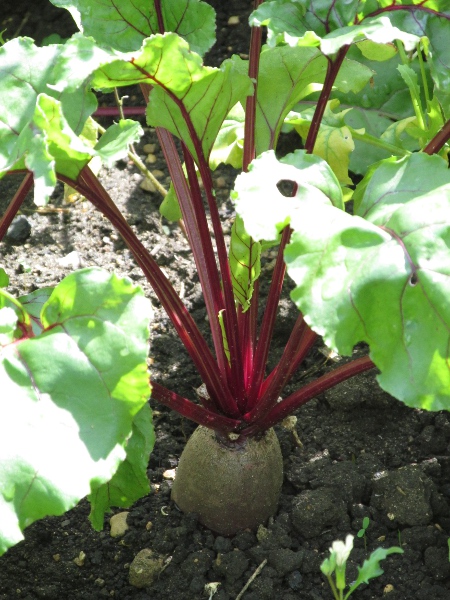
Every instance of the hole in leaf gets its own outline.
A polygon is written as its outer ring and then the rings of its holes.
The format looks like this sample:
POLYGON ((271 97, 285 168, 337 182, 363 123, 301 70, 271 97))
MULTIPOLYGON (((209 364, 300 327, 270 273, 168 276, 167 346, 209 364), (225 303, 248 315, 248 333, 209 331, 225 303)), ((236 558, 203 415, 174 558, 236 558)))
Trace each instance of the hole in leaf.
POLYGON ((296 194, 298 189, 298 185, 295 181, 289 180, 280 180, 277 184, 277 188, 283 196, 288 197, 294 197, 296 194))
POLYGON ((418 276, 416 271, 414 271, 411 275, 409 281, 409 285, 413 287, 418 283, 418 276))

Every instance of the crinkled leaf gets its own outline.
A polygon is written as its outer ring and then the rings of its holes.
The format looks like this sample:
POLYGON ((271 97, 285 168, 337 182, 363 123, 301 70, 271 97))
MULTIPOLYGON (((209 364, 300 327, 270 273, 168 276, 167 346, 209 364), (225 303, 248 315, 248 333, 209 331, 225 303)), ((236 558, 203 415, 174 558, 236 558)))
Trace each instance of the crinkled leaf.
POLYGON ((61 53, 62 46, 54 45, 41 48, 36 47, 30 38, 18 38, 8 42, 0 48, 0 77, 2 84, 0 91, 0 104, 2 108, 0 119, 0 175, 14 168, 17 162, 22 160, 29 144, 29 134, 36 132, 36 114, 42 110, 37 107, 40 95, 44 94, 60 101, 62 112, 69 126, 77 133, 81 132, 85 121, 95 109, 97 105, 94 95, 83 87, 72 92, 56 92, 47 85, 57 82, 52 73, 61 53))
POLYGON ((380 15, 357 24, 353 24, 365 1, 355 0, 343 3, 333 3, 332 7, 329 0, 321 0, 293 2, 286 0, 276 0, 271 2, 265 2, 250 15, 250 23, 254 25, 265 25, 268 29, 268 36, 269 44, 286 43, 292 46, 301 45, 320 46, 321 51, 327 55, 333 55, 343 46, 367 40, 380 44, 385 44, 398 40, 402 40, 406 47, 412 51, 418 40, 417 36, 394 26, 386 15, 380 15), (315 32, 313 37, 310 32, 315 32))
MULTIPOLYGON (((338 113, 332 110, 339 108, 339 100, 335 99, 328 103, 323 117, 314 148, 314 154, 326 160, 339 180, 343 184, 351 184, 352 182, 348 174, 349 160, 352 152, 355 146, 352 137, 351 131, 344 121, 345 114, 351 109, 347 109, 338 113)), ((314 108, 308 108, 300 113, 291 112, 286 121, 288 123, 294 126, 302 138, 306 139, 314 113, 314 108)))
POLYGON ((421 6, 405 6, 405 10, 398 9, 389 13, 389 18, 393 25, 404 31, 414 34, 421 38, 426 36, 429 40, 427 62, 438 91, 447 91, 450 86, 450 45, 448 41, 450 33, 450 3, 446 0, 440 2, 430 2, 420 3, 421 6))
MULTIPOLYGON (((144 39, 160 31, 155 6, 155 2, 151 0, 138 4, 133 0, 121 0, 119 4, 113 0, 50 0, 53 5, 68 9, 81 31, 87 36, 93 37, 98 44, 113 47, 121 51, 126 52, 139 49, 144 39)), ((161 5, 165 31, 175 32, 188 41, 192 50, 202 55, 209 50, 215 40, 215 10, 208 4, 198 0, 162 0, 161 5)))
POLYGON ((265 2, 250 15, 250 23, 254 25, 264 25, 268 27, 269 39, 272 43, 284 42, 293 45, 297 43, 296 38, 304 38, 306 33, 312 31, 318 36, 323 37, 330 31, 349 25, 354 22, 356 16, 364 6, 366 0, 348 0, 344 2, 335 2, 331 5, 329 0, 297 0, 293 2, 289 0, 276 0, 269 2, 265 2))
POLYGON ((242 168, 243 152, 245 112, 240 103, 237 103, 231 110, 225 119, 221 127, 211 152, 209 164, 211 169, 215 170, 220 163, 229 164, 237 169, 242 168))
POLYGON ((231 235, 229 257, 230 268, 232 277, 233 290, 235 299, 242 307, 244 313, 250 306, 250 301, 253 293, 254 283, 260 274, 261 267, 260 263, 261 245, 252 239, 247 233, 241 218, 237 216, 232 226, 231 235))
POLYGON ((368 559, 365 560, 362 567, 358 567, 358 576, 355 582, 351 586, 349 591, 346 596, 346 598, 363 583, 367 584, 371 578, 375 578, 383 574, 384 572, 380 565, 381 560, 384 560, 388 555, 396 553, 401 554, 405 551, 399 547, 392 547, 387 549, 383 548, 378 548, 372 552, 368 559))
POLYGON ((252 173, 241 175, 237 183, 239 194, 237 210, 243 218, 247 231, 257 240, 273 230, 274 223, 289 223, 294 230, 285 254, 288 272, 297 285, 292 296, 308 323, 323 337, 326 344, 341 354, 350 354, 355 344, 363 340, 370 345, 370 356, 381 372, 377 379, 384 389, 409 405, 433 410, 450 409, 450 376, 448 367, 450 340, 450 309, 448 304, 450 273, 450 173, 445 162, 440 157, 414 153, 411 157, 379 164, 366 186, 356 217, 334 208, 329 202, 319 202, 315 189, 304 188, 302 169, 290 176, 305 192, 297 202, 286 203, 276 216, 265 207, 269 203, 281 204, 274 191, 275 182, 285 177, 283 164, 265 164, 273 183, 270 191, 267 176, 259 184, 252 173))
POLYGON ((246 231, 257 241, 277 239, 278 235, 297 213, 303 205, 303 197, 313 195, 316 204, 334 205, 340 209, 344 206, 342 196, 341 186, 327 163, 319 157, 307 153, 303 150, 298 150, 277 161, 274 151, 266 151, 250 164, 249 173, 242 173, 237 177, 232 195, 238 215, 243 219, 246 231), (298 188, 294 197, 286 197, 279 191, 277 184, 282 181, 290 181, 298 183, 298 188))
POLYGON ((149 397, 149 386, 146 362, 148 330, 151 308, 142 291, 126 279, 121 279, 93 267, 70 274, 56 288, 40 313, 45 332, 36 337, 17 341, 0 349, 0 491, 0 554, 22 539, 22 530, 32 522, 47 515, 59 515, 71 508, 94 487, 110 480, 125 456, 124 445, 131 431, 133 419, 149 397))
POLYGON ((91 507, 90 519, 95 529, 99 530, 103 528, 105 514, 113 507, 127 508, 150 491, 150 487, 147 472, 149 457, 154 445, 155 437, 152 421, 152 415, 149 405, 145 404, 133 419, 131 435, 126 444, 126 457, 110 481, 99 486, 89 496, 91 507))
POLYGON ((86 90, 84 82, 88 73, 83 73, 77 81, 78 89, 74 88, 70 90, 58 85, 59 62, 67 49, 62 46, 52 46, 37 48, 29 38, 19 38, 4 45, 0 50, 0 75, 2 82, 0 97, 3 113, 0 119, 0 176, 7 171, 27 168, 33 172, 35 188, 35 200, 37 204, 45 204, 55 187, 57 173, 75 180, 81 169, 95 156, 101 154, 108 163, 125 152, 129 141, 137 139, 138 126, 129 122, 112 127, 105 135, 105 139, 98 146, 99 151, 94 150, 82 135, 84 125, 96 106, 95 96, 86 90))
MULTIPOLYGON (((372 70, 372 77, 364 88, 358 93, 348 92, 344 93, 338 90, 334 94, 341 102, 344 107, 353 106, 379 115, 385 118, 396 120, 410 116, 414 114, 409 91, 397 68, 400 63, 398 55, 387 61, 383 62, 371 61, 364 58, 356 48, 351 48, 348 54, 351 58, 362 62, 372 70)), ((419 66, 414 62, 409 65, 418 72, 419 66)))

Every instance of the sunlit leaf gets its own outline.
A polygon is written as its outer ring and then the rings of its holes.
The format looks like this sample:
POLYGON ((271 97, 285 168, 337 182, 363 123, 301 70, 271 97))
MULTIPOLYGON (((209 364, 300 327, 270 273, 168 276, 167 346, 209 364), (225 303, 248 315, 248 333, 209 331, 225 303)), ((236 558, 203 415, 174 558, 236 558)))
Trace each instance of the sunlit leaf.
MULTIPOLYGON (((134 417, 147 401, 150 391, 146 364, 148 328, 151 308, 142 291, 126 279, 120 279, 99 269, 92 268, 72 273, 58 285, 42 308, 40 319, 45 331, 36 337, 24 338, 0 347, 0 491, 0 554, 23 538, 22 530, 34 521, 48 515, 59 515, 71 508, 93 489, 110 480, 125 456, 124 446, 131 432, 134 417)), ((24 309, 19 306, 14 309, 21 320, 24 309)))
POLYGON ((414 154, 400 160, 381 163, 364 183, 363 197, 358 206, 358 216, 352 216, 323 201, 314 188, 303 183, 307 170, 299 167, 297 177, 293 171, 289 177, 300 186, 296 200, 280 205, 276 185, 279 180, 285 178, 285 165, 267 157, 265 167, 266 176, 258 182, 259 169, 240 176, 236 183, 236 208, 244 220, 246 229, 257 241, 288 223, 294 231, 285 253, 288 273, 297 285, 291 296, 313 329, 323 337, 326 344, 340 354, 350 354, 355 344, 363 340, 370 345, 370 356, 381 372, 377 379, 384 389, 409 405, 433 410, 450 409, 450 376, 448 367, 450 340, 450 310, 448 300, 450 292, 450 174, 445 161, 436 156, 414 154), (279 207, 277 213, 268 205, 274 203, 279 207))

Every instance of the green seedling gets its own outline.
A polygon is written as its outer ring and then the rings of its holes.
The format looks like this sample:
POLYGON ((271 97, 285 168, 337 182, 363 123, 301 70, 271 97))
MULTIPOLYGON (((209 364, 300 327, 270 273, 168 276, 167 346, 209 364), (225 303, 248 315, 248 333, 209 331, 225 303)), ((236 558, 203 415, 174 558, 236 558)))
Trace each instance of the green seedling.
POLYGON ((380 576, 384 572, 381 568, 379 563, 389 555, 395 553, 403 553, 402 549, 398 547, 392 547, 387 549, 379 548, 372 552, 368 559, 364 561, 363 565, 358 568, 358 575, 356 580, 350 586, 346 593, 345 590, 347 586, 346 581, 346 567, 349 556, 353 548, 353 535, 347 535, 345 542, 339 541, 334 541, 330 549, 330 557, 324 560, 320 567, 322 572, 326 577, 332 590, 333 594, 335 600, 347 600, 354 591, 363 583, 367 584, 370 579, 380 576))
POLYGON ((367 549, 367 541, 366 534, 368 527, 370 523, 370 519, 368 517, 364 517, 363 520, 362 524, 362 528, 357 532, 357 537, 362 539, 363 537, 365 550, 367 549))

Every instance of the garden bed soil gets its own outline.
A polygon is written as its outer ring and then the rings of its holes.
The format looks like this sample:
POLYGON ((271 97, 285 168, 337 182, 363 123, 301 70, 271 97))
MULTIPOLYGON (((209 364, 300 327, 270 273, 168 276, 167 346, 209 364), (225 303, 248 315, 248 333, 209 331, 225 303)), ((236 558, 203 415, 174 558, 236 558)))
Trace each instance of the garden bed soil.
MULTIPOLYGON (((447 541, 450 535, 450 419, 448 413, 431 413, 407 408, 378 388, 374 372, 368 372, 318 397, 297 412, 297 438, 283 427, 276 428, 283 454, 285 474, 278 513, 256 531, 244 531, 225 539, 200 526, 194 515, 182 515, 170 500, 171 478, 181 452, 195 425, 151 401, 157 440, 147 468, 153 492, 128 509, 126 533, 119 537, 111 537, 109 515, 102 532, 93 531, 88 521, 89 507, 86 500, 64 515, 38 521, 25 530, 25 540, 0 557, 0 600, 24 599, 91 600, 110 598, 125 600, 154 600, 236 599, 251 577, 257 574, 242 596, 243 600, 331 600, 332 594, 319 568, 334 540, 357 534, 366 515, 371 519, 364 538, 355 537, 355 548, 349 560, 348 581, 356 579, 356 567, 377 547, 401 546, 405 553, 389 556, 382 564, 385 573, 354 593, 355 600, 448 600, 450 596, 450 567, 447 541), (130 566, 138 553, 145 548, 158 567, 153 583, 138 587, 130 583, 130 566)), ((107 221, 86 201, 64 204, 60 186, 48 208, 38 211, 29 197, 21 212, 31 227, 28 238, 0 242, 0 261, 11 276, 10 292, 21 294, 56 283, 78 266, 102 266, 142 285, 152 300, 156 315, 151 327, 151 378, 192 399, 200 382, 185 351, 126 247, 107 221)), ((160 196, 141 190, 142 176, 131 162, 121 161, 114 168, 100 172, 103 184, 180 293, 197 322, 206 327, 202 296, 188 247, 178 227, 159 218, 160 196)), ((75 30, 67 13, 44 2, 30 11, 28 2, 3 3, 2 30, 7 26, 6 38, 17 32, 41 39, 53 31, 67 37, 75 30)), ((248 35, 246 23, 250 2, 217 2, 219 44, 207 58, 213 65, 235 52, 246 52, 248 35), (228 25, 229 16, 240 16, 239 25, 228 25)), ((321 354, 323 344, 319 341, 286 393, 334 365, 321 354)), ((232 217, 229 195, 235 172, 224 167, 214 174, 219 208, 228 228, 232 217)), ((279 327, 272 348, 273 361, 279 356, 297 315, 286 294, 280 305, 279 327)), ((150 160, 162 184, 169 184, 154 132, 145 126, 145 135, 138 147, 141 156, 150 160)), ((22 176, 9 176, 1 182, 0 211, 4 210, 22 176)), ((270 275, 272 256, 266 257, 262 273, 270 275)), ((128 101, 139 102, 137 94, 128 101)))

